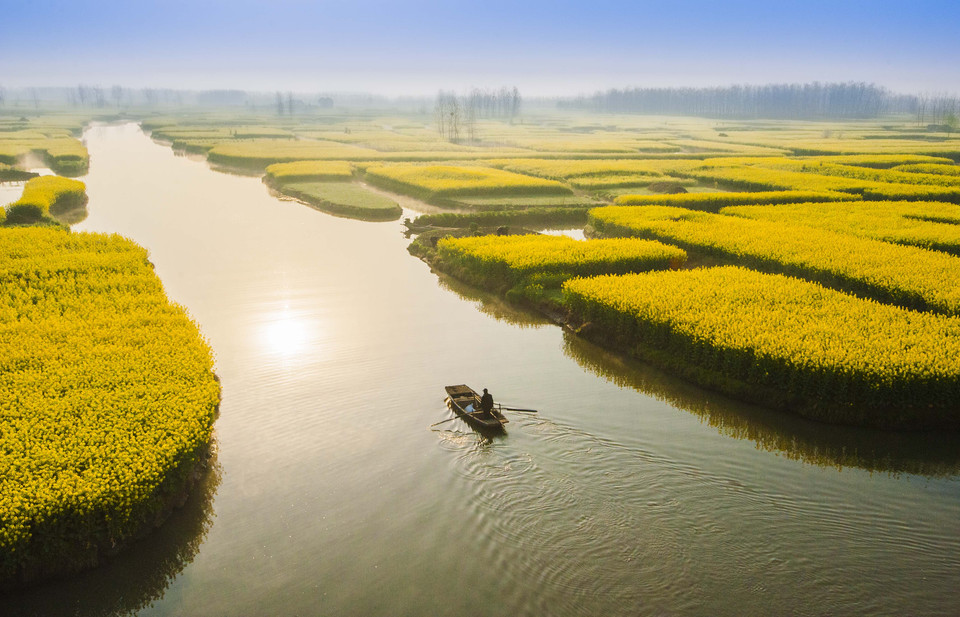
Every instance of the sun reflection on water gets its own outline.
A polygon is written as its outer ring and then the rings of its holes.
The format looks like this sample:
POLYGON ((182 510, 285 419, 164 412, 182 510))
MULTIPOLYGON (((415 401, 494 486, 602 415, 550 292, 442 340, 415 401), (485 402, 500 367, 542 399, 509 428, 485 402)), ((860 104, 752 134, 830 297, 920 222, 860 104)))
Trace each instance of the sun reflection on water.
POLYGON ((258 340, 265 353, 283 360, 301 359, 307 356, 317 340, 320 332, 320 324, 316 317, 304 311, 296 311, 285 305, 282 309, 266 313, 259 327, 258 340))

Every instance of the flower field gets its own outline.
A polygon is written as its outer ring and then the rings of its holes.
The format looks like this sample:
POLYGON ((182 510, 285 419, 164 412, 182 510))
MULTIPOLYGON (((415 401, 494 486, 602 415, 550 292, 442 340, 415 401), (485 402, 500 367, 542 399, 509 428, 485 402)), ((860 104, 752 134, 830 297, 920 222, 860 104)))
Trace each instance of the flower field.
POLYGON ((72 233, 48 228, 0 229, 0 419, 0 586, 93 564, 145 528, 152 527, 189 484, 192 471, 208 446, 221 392, 213 368, 212 352, 182 308, 169 302, 142 248, 116 235, 72 233))
POLYGON ((367 167, 366 172, 367 179, 389 188, 427 198, 446 198, 458 196, 465 196, 570 194, 570 188, 557 181, 527 176, 493 168, 439 165, 420 166, 409 164, 367 167))
POLYGON ((296 161, 294 162, 273 164, 267 167, 265 178, 267 182, 280 184, 294 182, 317 181, 349 181, 353 175, 353 166, 347 161, 296 161))
POLYGON ((949 315, 960 315, 960 286, 944 285, 944 281, 960 280, 960 258, 933 251, 890 243, 822 229, 701 212, 666 206, 633 207, 609 206, 592 210, 590 219, 595 228, 608 235, 639 236, 675 244, 686 249, 713 254, 742 265, 789 274, 822 282, 850 292, 864 294, 879 300, 923 310, 931 310, 949 315))
POLYGON ((701 193, 687 193, 664 195, 622 195, 613 200, 616 205, 632 206, 649 205, 666 205, 699 210, 716 211, 723 207, 744 204, 782 204, 808 202, 828 202, 861 200, 861 196, 838 192, 792 191, 735 192, 701 193))
MULTIPOLYGON (((12 127, 6 127, 0 121, 0 163, 15 165, 31 153, 37 154, 58 174, 73 176, 81 175, 86 172, 89 164, 89 155, 84 145, 71 134, 71 130, 57 126, 55 121, 49 121, 25 129, 18 127, 14 130, 4 130, 12 127)), ((67 122, 70 126, 74 128, 73 122, 67 122)))
POLYGON ((807 226, 900 244, 911 245, 960 255, 960 205, 935 202, 861 202, 852 203, 804 203, 781 205, 760 205, 727 207, 720 210, 721 214, 790 225, 807 226))
POLYGON ((50 214, 51 210, 64 209, 84 204, 87 200, 85 184, 81 181, 57 176, 40 176, 27 181, 20 199, 7 206, 11 208, 31 207, 37 209, 44 215, 50 214))
POLYGON ((538 278, 535 284, 559 286, 560 281, 577 276, 587 276, 597 274, 637 272, 654 269, 677 268, 686 261, 686 253, 680 249, 653 241, 630 238, 578 241, 565 236, 539 235, 490 236, 441 239, 437 246, 438 259, 445 267, 465 271, 471 277, 488 285, 506 283, 517 285, 533 277, 538 278))
MULTIPOLYGON (((309 203, 331 202, 319 194, 358 176, 388 191, 406 194, 454 211, 425 214, 406 226, 418 236, 415 252, 453 275, 516 298, 556 304, 558 284, 570 277, 643 270, 659 258, 656 268, 689 267, 682 251, 690 251, 692 265, 721 262, 799 278, 793 285, 822 285, 844 299, 843 310, 872 315, 878 304, 847 295, 871 298, 901 313, 906 307, 935 320, 960 314, 960 243, 960 171, 960 138, 932 133, 908 122, 761 122, 688 118, 644 118, 630 115, 574 116, 546 113, 535 121, 508 123, 482 118, 454 139, 445 139, 427 117, 380 117, 332 114, 306 121, 281 118, 265 121, 257 132, 255 122, 180 124, 173 118, 157 121, 157 135, 190 142, 216 164, 267 169, 266 181, 309 203), (503 225, 501 232, 580 227, 586 218, 589 229, 606 236, 627 236, 666 243, 681 252, 665 257, 630 256, 626 249, 553 237, 479 236, 503 225)), ((818 386, 814 377, 800 390, 786 377, 794 365, 787 362, 771 388, 810 406, 841 395, 810 395, 818 386)), ((862 387, 882 373, 858 368, 849 388, 862 387)), ((841 420, 873 424, 872 419, 847 408, 841 420)), ((743 311, 767 311, 769 304, 744 302, 743 311)), ((780 290, 780 278, 763 275, 756 280, 780 290)), ((876 333, 851 329, 865 346, 876 333)), ((703 299, 700 310, 705 321, 713 313, 710 300, 703 299)), ((816 355, 818 333, 806 353, 816 355)), ((886 416, 879 424, 897 425, 899 421, 886 416)), ((720 285, 705 277, 702 285, 720 285)), ((695 370, 687 376, 702 382, 695 370)))
POLYGON ((760 273, 736 267, 573 279, 563 285, 568 304, 584 318, 614 334, 630 345, 641 343, 718 377, 713 386, 732 388, 731 379, 747 385, 736 390, 740 395, 753 386, 778 399, 780 404, 811 416, 831 421, 889 427, 927 425, 960 426, 957 402, 960 397, 960 318, 919 313, 865 300, 790 277, 760 273))

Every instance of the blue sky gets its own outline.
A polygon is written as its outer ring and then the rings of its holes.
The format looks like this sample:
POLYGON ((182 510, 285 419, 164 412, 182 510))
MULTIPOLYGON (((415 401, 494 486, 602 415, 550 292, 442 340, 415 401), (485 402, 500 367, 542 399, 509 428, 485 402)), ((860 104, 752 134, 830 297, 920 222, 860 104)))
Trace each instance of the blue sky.
POLYGON ((147 87, 223 88, 311 91, 366 91, 387 94, 431 94, 437 90, 517 85, 525 95, 587 93, 614 86, 691 86, 849 80, 873 82, 899 92, 960 92, 960 0, 876 1, 815 0, 791 2, 733 0, 717 2, 698 0, 616 2, 428 1, 405 2, 355 1, 146 0, 108 1, 2 0, 0 7, 0 84, 7 87, 89 84, 147 87))

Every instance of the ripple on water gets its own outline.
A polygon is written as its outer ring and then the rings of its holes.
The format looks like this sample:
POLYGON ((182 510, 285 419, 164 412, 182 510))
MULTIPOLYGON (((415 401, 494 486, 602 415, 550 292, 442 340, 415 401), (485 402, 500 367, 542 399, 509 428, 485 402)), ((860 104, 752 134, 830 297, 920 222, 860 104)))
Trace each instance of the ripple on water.
POLYGON ((648 591, 655 590, 658 597, 674 586, 690 559, 673 525, 667 525, 664 510, 678 508, 676 500, 667 496, 659 465, 643 450, 628 448, 537 417, 526 416, 511 423, 510 437, 480 447, 465 437, 443 437, 441 446, 456 454, 456 471, 473 491, 471 522, 491 563, 508 580, 525 581, 506 593, 515 594, 517 602, 535 612, 552 613, 574 612, 584 605, 617 607, 641 606, 648 591), (552 598, 550 606, 541 605, 543 595, 552 598), (541 594, 529 594, 529 589, 541 589, 541 594), (661 567, 664 562, 672 563, 669 569, 661 567))

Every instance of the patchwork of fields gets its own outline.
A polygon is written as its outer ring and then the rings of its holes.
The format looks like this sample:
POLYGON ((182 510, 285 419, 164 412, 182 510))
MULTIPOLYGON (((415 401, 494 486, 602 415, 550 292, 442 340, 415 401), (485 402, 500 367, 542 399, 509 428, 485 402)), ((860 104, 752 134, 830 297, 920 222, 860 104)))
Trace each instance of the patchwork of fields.
MULTIPOLYGON (((518 123, 481 121, 472 140, 442 141, 429 122, 414 118, 329 118, 323 127, 274 122, 251 132, 252 122, 229 125, 176 120, 146 126, 178 147, 206 150, 211 163, 263 170, 271 186, 295 182, 365 182, 450 210, 424 215, 406 224, 417 235, 410 251, 470 282, 504 292, 512 299, 569 312, 572 323, 592 322, 582 332, 627 348, 707 386, 738 395, 765 391, 758 401, 830 421, 900 427, 960 426, 960 408, 950 396, 917 395, 917 406, 888 395, 892 384, 911 383, 896 392, 920 393, 932 373, 942 394, 958 384, 954 365, 934 351, 953 330, 931 325, 960 316, 960 138, 915 127, 906 118, 893 122, 746 122, 626 116, 595 117, 553 114, 518 123), (662 306, 639 313, 629 299, 635 292, 610 281, 603 295, 584 294, 592 275, 618 276, 652 269, 674 269, 672 281, 694 276, 703 295, 685 302, 685 319, 707 323, 742 272, 762 273, 733 305, 743 318, 717 322, 717 336, 686 335, 679 320, 658 321, 674 296, 664 295, 662 306), (828 315, 842 304, 846 320, 874 321, 881 305, 915 326, 920 334, 889 339, 906 350, 929 355, 930 365, 894 363, 895 350, 870 351, 892 359, 856 373, 856 388, 835 376, 849 373, 826 353, 835 343, 828 315), (656 242, 659 257, 627 259, 596 244, 513 237, 514 232, 585 225, 589 236, 632 236, 656 242), (792 325, 808 314, 820 317, 803 331, 804 359, 802 364, 768 351, 768 341, 798 334, 792 325), (897 410, 867 415, 862 410, 880 400, 899 400, 897 410), (830 294, 830 301, 816 311, 802 296, 830 294), (675 340, 698 336, 696 345, 677 346, 675 340), (747 323, 753 338, 733 333, 747 323), (830 382, 810 386, 812 373, 830 382), (771 374, 763 357, 780 364, 771 374), (767 288, 801 291, 761 294, 767 288)), ((879 345, 877 330, 844 328, 848 347, 879 345)), ((650 272, 630 281, 661 280, 650 272)))
MULTIPOLYGON (((517 123, 479 120, 474 138, 456 143, 440 138, 425 116, 356 116, 332 113, 303 118, 216 115, 152 116, 141 125, 175 150, 203 154, 215 168, 259 174, 272 189, 332 214, 367 220, 395 220, 402 216, 399 194, 445 209, 406 222, 415 239, 410 250, 441 270, 557 316, 582 335, 615 346, 709 388, 825 421, 901 429, 960 428, 960 138, 947 134, 922 134, 905 119, 893 123, 721 122, 701 119, 547 114, 517 123), (531 232, 570 226, 586 230, 586 241, 531 232)), ((0 492, 0 581, 11 580, 52 554, 71 554, 58 529, 68 526, 89 551, 136 532, 140 523, 164 507, 164 497, 181 489, 209 438, 219 393, 208 349, 183 311, 168 302, 141 249, 120 238, 70 233, 56 215, 87 203, 84 182, 63 177, 83 174, 90 161, 77 135, 86 119, 53 115, 30 120, 0 117, 0 180, 26 180, 21 198, 0 210, 1 327, 3 408, 0 417, 2 488, 0 492), (35 178, 27 169, 40 161, 59 175, 35 178)))

